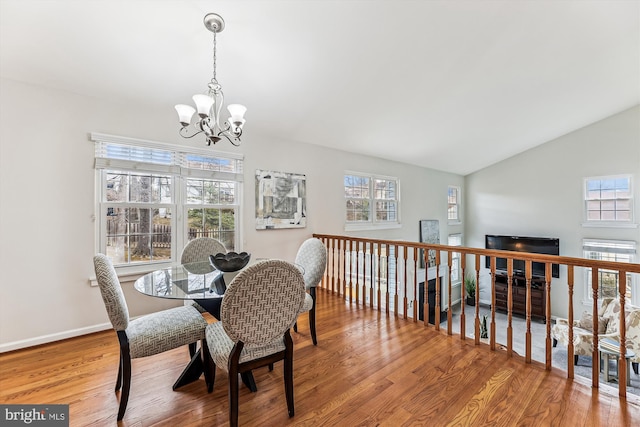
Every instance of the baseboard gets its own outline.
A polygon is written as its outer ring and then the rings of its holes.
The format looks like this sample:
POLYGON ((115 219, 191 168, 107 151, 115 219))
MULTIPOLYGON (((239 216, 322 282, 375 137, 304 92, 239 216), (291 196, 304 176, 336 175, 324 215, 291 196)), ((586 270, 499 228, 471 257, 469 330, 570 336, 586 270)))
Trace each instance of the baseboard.
POLYGON ((24 340, 16 341, 3 344, 0 344, 0 353, 3 353, 24 348, 48 343, 61 340, 75 337, 101 331, 111 329, 112 325, 109 323, 104 323, 83 328, 75 329, 58 333, 40 336, 24 340))

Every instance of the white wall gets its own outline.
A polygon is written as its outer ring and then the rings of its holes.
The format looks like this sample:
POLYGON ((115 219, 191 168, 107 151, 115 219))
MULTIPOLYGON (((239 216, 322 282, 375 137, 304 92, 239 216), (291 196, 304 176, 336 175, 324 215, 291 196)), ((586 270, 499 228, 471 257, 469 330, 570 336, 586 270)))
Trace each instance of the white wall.
MULTIPOLYGON (((96 132, 178 144, 205 145, 201 140, 184 140, 178 136, 176 119, 172 106, 137 106, 109 104, 101 100, 1 79, 0 86, 0 270, 4 278, 0 284, 0 352, 110 327, 98 288, 89 286, 89 277, 93 275, 92 257, 95 251, 94 208, 94 146, 89 140, 89 133, 96 132), (37 105, 37 118, 32 113, 32 105, 37 105)), ((441 241, 446 242, 447 233, 462 231, 461 227, 448 229, 446 221, 447 185, 464 185, 464 178, 460 176, 309 145, 251 133, 251 124, 247 123, 241 148, 221 144, 220 150, 242 152, 245 156, 245 182, 243 202, 243 249, 252 252, 255 257, 294 258, 298 245, 313 233, 343 234, 343 174, 346 169, 400 177, 401 184, 402 229, 347 234, 417 241, 419 219, 439 219, 441 226, 441 241), (256 168, 307 174, 308 223, 305 229, 257 231, 254 225, 254 175, 256 168)), ((168 307, 171 303, 137 294, 130 282, 123 284, 131 313, 135 316, 168 307)))
MULTIPOLYGON (((562 256, 582 257, 582 238, 592 238, 634 240, 640 245, 640 228, 603 228, 583 227, 583 186, 585 177, 625 174, 633 174, 636 223, 640 220, 640 106, 632 108, 489 167, 466 177, 465 209, 467 213, 466 232, 468 246, 484 247, 484 234, 491 234, 554 237, 560 238, 560 252, 562 256)), ((552 280, 552 316, 567 316, 566 268, 561 268, 560 278, 552 280)), ((584 298, 584 279, 581 270, 576 269, 574 303, 581 304, 584 298)), ((481 283, 481 300, 487 304, 490 300, 487 275, 481 283)), ((578 317, 584 308, 578 305, 575 311, 578 317)))

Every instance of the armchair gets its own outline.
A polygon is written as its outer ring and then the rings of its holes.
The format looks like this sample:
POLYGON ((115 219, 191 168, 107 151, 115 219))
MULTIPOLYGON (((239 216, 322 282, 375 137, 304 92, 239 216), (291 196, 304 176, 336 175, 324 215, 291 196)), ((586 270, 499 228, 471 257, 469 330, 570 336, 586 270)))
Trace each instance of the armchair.
MULTIPOLYGON (((598 313, 598 319, 594 320, 590 312, 584 312, 580 320, 574 320, 573 342, 574 346, 574 364, 578 365, 578 355, 591 357, 593 353, 593 328, 597 327, 599 339, 608 338, 619 342, 620 316, 620 304, 618 299, 604 298, 598 313)), ((640 360, 640 309, 633 309, 629 306, 625 306, 626 318, 625 322, 626 328, 626 333, 625 337, 626 347, 635 353, 635 357, 631 359, 634 372, 638 375, 638 364, 640 360)), ((567 319, 558 318, 552 328, 553 348, 559 342, 564 345, 569 345, 569 324, 567 319)))

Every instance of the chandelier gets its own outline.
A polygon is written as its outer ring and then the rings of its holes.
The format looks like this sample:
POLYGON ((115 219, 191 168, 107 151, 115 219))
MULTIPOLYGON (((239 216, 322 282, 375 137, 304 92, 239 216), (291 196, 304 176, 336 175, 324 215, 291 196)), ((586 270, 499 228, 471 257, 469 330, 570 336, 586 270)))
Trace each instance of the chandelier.
POLYGON ((223 19, 219 14, 209 13, 204 18, 204 26, 213 33, 213 75, 209 83, 206 94, 197 94, 192 97, 197 109, 198 117, 195 123, 191 124, 192 117, 196 111, 192 106, 181 104, 175 106, 181 126, 179 132, 182 137, 189 139, 204 132, 208 146, 216 143, 224 137, 235 146, 239 146, 242 133, 242 128, 245 122, 244 117, 247 108, 239 104, 231 104, 227 106, 230 116, 221 127, 220 120, 220 115, 224 100, 222 87, 217 80, 216 71, 216 34, 224 30, 225 24, 223 19))

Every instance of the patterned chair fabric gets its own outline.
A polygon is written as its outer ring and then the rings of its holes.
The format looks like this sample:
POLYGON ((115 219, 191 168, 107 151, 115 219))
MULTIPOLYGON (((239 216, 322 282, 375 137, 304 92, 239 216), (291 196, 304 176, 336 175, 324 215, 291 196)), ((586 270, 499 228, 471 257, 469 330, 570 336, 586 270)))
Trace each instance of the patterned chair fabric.
MULTIPOLYGON (((309 311, 309 320, 312 339, 314 345, 317 345, 317 340, 315 322, 315 314, 316 288, 322 279, 325 272, 327 260, 327 254, 326 249, 322 241, 316 238, 311 238, 304 241, 297 252, 295 263, 301 266, 304 271, 305 288, 310 292, 305 297, 304 305, 301 312, 309 311)), ((293 328, 297 333, 297 323, 293 328)))
POLYGON ((209 255, 214 255, 220 253, 226 253, 227 251, 223 243, 216 239, 205 237, 201 237, 189 241, 183 250, 181 257, 181 264, 204 261, 209 261, 209 255))
MULTIPOLYGON (((293 345, 289 331, 303 306, 305 295, 304 279, 299 269, 294 265, 282 260, 266 260, 250 265, 239 273, 228 286, 222 302, 220 321, 209 325, 206 330, 206 335, 210 356, 216 365, 229 373, 229 395, 230 407, 229 418, 231 427, 237 425, 238 413, 238 386, 237 373, 244 373, 261 366, 272 366, 275 361, 284 360, 285 368, 285 393, 290 418, 294 414, 293 401, 293 345)), ((213 390, 213 380, 208 391, 213 390)))
MULTIPOLYGON (((223 243, 216 239, 205 237, 201 237, 189 241, 185 246, 181 255, 181 264, 197 262, 209 261, 209 255, 214 255, 220 253, 226 253, 227 250, 223 243)), ((196 302, 185 300, 184 305, 188 306, 192 306, 197 309, 200 313, 204 313, 208 311, 196 302)), ((190 350, 192 356, 195 352, 195 347, 192 346, 190 350)))
MULTIPOLYGON (((593 320, 591 313, 585 311, 580 320, 574 320, 574 331, 573 342, 575 355, 592 356, 593 348, 593 335, 594 325, 598 330, 599 339, 609 338, 619 342, 620 316, 620 303, 618 299, 604 298, 598 311, 599 315, 597 321, 593 320)), ((626 321, 626 347, 635 353, 635 357, 630 360, 637 364, 640 360, 640 310, 625 305, 626 321)), ((554 342, 559 342, 564 345, 569 345, 569 324, 567 319, 558 318, 552 329, 552 335, 554 342)), ((637 365, 634 365, 634 370, 637 370, 637 365)))
POLYGON ((130 320, 127 306, 121 286, 114 268, 109 258, 102 254, 97 254, 94 258, 94 265, 96 276, 107 312, 111 322, 118 335, 120 346, 121 359, 117 382, 116 391, 123 387, 118 416, 118 420, 122 419, 126 410, 130 386, 131 368, 131 359, 150 356, 202 340, 204 346, 205 332, 208 323, 196 309, 190 306, 179 307, 150 314, 130 320))

